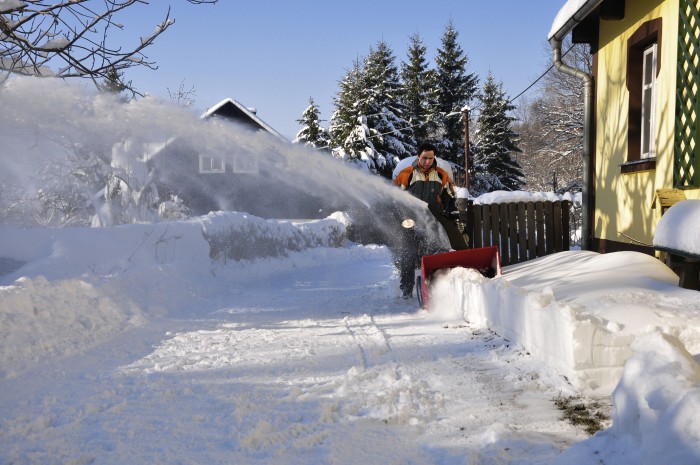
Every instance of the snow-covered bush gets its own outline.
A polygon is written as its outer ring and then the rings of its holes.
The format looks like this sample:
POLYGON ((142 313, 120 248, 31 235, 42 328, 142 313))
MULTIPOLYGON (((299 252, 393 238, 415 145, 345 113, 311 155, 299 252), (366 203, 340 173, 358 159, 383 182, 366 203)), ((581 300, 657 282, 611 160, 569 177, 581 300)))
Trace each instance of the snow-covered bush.
POLYGON ((325 219, 301 222, 267 220, 244 213, 234 212, 215 212, 196 220, 202 223, 204 237, 210 245, 210 257, 215 260, 248 260, 266 257, 280 257, 287 256, 289 252, 315 247, 340 247, 346 239, 347 215, 336 213, 325 219))
POLYGON ((159 204, 158 213, 161 218, 165 220, 179 220, 189 218, 190 214, 190 209, 186 206, 181 198, 173 194, 170 199, 159 204))

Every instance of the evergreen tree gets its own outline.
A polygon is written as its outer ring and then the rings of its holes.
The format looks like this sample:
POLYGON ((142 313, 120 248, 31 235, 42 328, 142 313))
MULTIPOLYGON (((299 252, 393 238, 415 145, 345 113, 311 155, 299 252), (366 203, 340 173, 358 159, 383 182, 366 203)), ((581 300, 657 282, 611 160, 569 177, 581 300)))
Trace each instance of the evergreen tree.
POLYGON ((340 83, 340 89, 334 101, 336 108, 330 122, 329 129, 334 156, 354 162, 366 164, 369 171, 390 177, 398 159, 404 158, 412 153, 415 143, 410 125, 404 118, 405 110, 399 99, 402 88, 392 52, 386 43, 380 42, 376 50, 370 48, 370 54, 362 62, 358 60, 340 83))
POLYGON ((375 158, 377 172, 390 179, 393 170, 399 160, 411 155, 414 151, 415 141, 410 123, 404 117, 406 110, 401 101, 401 95, 403 91, 393 53, 385 41, 379 41, 376 50, 371 50, 365 62, 363 77, 366 102, 360 102, 360 107, 365 109, 367 117, 367 126, 372 136, 372 145, 376 151, 375 158))
POLYGON ((355 60, 351 69, 347 70, 346 74, 339 83, 339 89, 337 94, 334 98, 334 103, 335 109, 331 117, 328 130, 334 155, 344 158, 343 149, 344 143, 355 127, 359 113, 356 103, 359 99, 362 85, 361 68, 359 60, 355 60))
POLYGON ((431 131, 430 126, 429 109, 435 106, 430 103, 431 92, 429 91, 433 88, 434 72, 428 68, 426 57, 426 49, 417 33, 410 37, 410 43, 407 53, 407 62, 403 62, 401 68, 401 78, 404 88, 401 100, 406 109, 406 118, 413 128, 415 139, 420 142, 427 140, 431 131))
POLYGON ((119 94, 124 91, 131 88, 131 82, 127 83, 124 82, 123 73, 118 72, 116 68, 112 67, 106 70, 103 81, 97 84, 98 89, 106 93, 110 93, 119 94))
POLYGON ((507 114, 515 108, 508 100, 502 88, 502 83, 496 83, 493 75, 489 73, 479 98, 481 105, 481 111, 477 120, 477 127, 474 154, 473 174, 471 183, 472 189, 476 194, 498 190, 519 190, 524 184, 525 180, 521 166, 513 157, 513 153, 521 151, 517 145, 518 135, 510 128, 514 118, 507 114))
POLYGON ((319 115, 320 113, 318 106, 314 102, 313 98, 309 97, 309 105, 303 113, 302 118, 296 121, 303 127, 297 134, 293 143, 302 144, 316 148, 330 151, 330 143, 328 131, 320 125, 319 115))
POLYGON ((441 47, 438 51, 436 58, 434 97, 434 106, 431 113, 437 124, 436 132, 432 136, 438 148, 441 157, 459 165, 464 153, 464 121, 454 113, 461 114, 462 108, 468 104, 477 92, 478 79, 474 73, 466 74, 466 67, 468 60, 457 40, 458 34, 450 21, 447 26, 443 35, 441 47))
POLYGON ((372 141, 372 133, 367 124, 367 91, 365 85, 364 70, 359 59, 354 62, 353 66, 339 84, 340 89, 334 101, 336 108, 331 118, 329 129, 333 156, 358 165, 372 172, 377 172, 377 167, 375 161, 376 153, 372 141))

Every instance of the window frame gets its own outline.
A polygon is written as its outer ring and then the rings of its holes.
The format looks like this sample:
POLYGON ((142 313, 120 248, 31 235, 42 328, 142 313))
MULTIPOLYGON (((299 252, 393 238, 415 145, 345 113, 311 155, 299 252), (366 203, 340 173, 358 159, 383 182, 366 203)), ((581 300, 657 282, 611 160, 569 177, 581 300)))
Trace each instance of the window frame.
POLYGON ((658 59, 658 44, 655 42, 645 48, 643 52, 641 99, 641 135, 639 160, 647 160, 656 156, 656 140, 655 136, 656 118, 655 104, 656 100, 656 63, 658 59), (651 54, 651 70, 647 68, 649 64, 647 59, 651 54))
POLYGON ((226 167, 225 158, 221 156, 209 156, 199 154, 199 174, 208 174, 225 173, 226 167), (218 162, 219 167, 215 167, 215 162, 218 162))
MULTIPOLYGON (((631 173, 652 170, 656 167, 656 156, 642 157, 642 85, 644 52, 649 47, 656 43, 656 68, 654 74, 654 82, 660 71, 662 56, 661 57, 662 18, 655 18, 644 23, 629 37, 627 44, 627 64, 626 85, 628 92, 628 119, 627 142, 627 160, 620 165, 622 173, 631 173)), ((655 130, 652 126, 650 134, 655 134, 655 130)))

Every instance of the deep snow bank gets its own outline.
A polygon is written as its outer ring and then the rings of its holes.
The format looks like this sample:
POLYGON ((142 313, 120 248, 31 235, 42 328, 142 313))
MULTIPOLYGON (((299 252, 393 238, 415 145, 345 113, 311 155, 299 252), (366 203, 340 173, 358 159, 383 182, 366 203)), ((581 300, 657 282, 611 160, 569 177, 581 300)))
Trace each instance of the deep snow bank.
POLYGON ((111 337, 116 333, 142 324, 144 320, 139 309, 127 300, 116 301, 103 293, 93 285, 81 280, 71 279, 52 282, 40 276, 33 279, 21 278, 12 286, 0 287, 0 377, 11 377, 36 364, 53 358, 80 352, 111 337))
POLYGON ((266 220, 242 213, 229 212, 212 214, 192 220, 119 226, 111 228, 40 228, 32 229, 0 228, 0 333, 0 376, 11 376, 42 361, 81 352, 114 336, 121 331, 141 324, 149 317, 168 313, 172 314, 188 306, 203 306, 202 300, 215 293, 214 287, 230 285, 229 279, 262 272, 259 267, 248 266, 226 267, 226 260, 247 262, 255 257, 263 268, 265 261, 307 248, 340 246, 348 219, 339 212, 326 219, 300 222, 266 220), (223 279, 211 280, 217 272, 223 279))
POLYGON ((677 288, 678 277, 660 261, 650 256, 633 252, 621 252, 602 255, 586 251, 571 251, 552 255, 505 268, 502 276, 489 280, 472 270, 456 269, 445 272, 434 283, 430 305, 462 312, 467 321, 489 328, 510 340, 521 345, 567 378, 579 392, 594 394, 610 394, 621 377, 625 361, 632 355, 631 346, 636 337, 654 330, 660 330, 679 339, 691 353, 700 353, 700 300, 698 292, 677 288))
POLYGON ((654 465, 659 464, 692 465, 700 462, 700 365, 677 338, 664 334, 660 330, 638 337, 632 345, 633 354, 627 361, 622 377, 613 394, 612 427, 599 433, 587 440, 575 445, 557 458, 555 465, 588 465, 594 456, 596 463, 609 463, 619 465, 654 465))

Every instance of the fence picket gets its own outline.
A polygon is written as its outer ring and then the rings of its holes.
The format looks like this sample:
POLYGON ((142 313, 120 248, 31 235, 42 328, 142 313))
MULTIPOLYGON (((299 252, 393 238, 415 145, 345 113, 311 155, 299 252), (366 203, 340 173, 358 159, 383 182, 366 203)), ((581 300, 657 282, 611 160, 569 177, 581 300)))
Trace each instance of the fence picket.
POLYGON ((568 201, 546 201, 475 205, 469 200, 460 215, 461 220, 465 225, 464 233, 470 238, 470 247, 477 248, 498 245, 503 266, 522 262, 560 251, 569 250, 570 231, 569 222, 570 216, 569 209, 572 204, 568 201))
POLYGON ((517 210, 516 214, 518 227, 518 263, 528 260, 527 221, 526 203, 522 202, 517 202, 517 210))
POLYGON ((511 263, 516 263, 520 262, 518 250, 518 234, 517 211, 517 203, 506 203, 507 210, 509 238, 510 258, 511 263))

